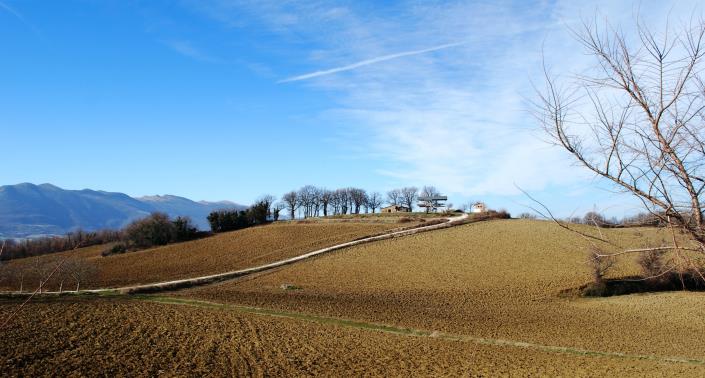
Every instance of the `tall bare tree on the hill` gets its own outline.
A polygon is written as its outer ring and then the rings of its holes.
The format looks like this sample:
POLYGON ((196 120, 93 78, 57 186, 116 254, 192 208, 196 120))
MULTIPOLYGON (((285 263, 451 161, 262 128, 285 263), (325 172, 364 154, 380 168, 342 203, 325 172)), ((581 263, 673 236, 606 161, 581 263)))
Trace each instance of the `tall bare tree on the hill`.
POLYGON ((402 198, 401 191, 398 189, 393 189, 387 192, 387 203, 390 205, 397 205, 401 204, 402 198))
MULTIPOLYGON (((686 249, 705 253, 705 223, 703 215, 703 192, 705 188, 705 84, 703 77, 705 46, 705 24, 701 21, 676 31, 671 29, 659 34, 637 22, 636 39, 632 42, 621 32, 606 24, 603 28, 594 23, 585 22, 574 34, 587 53, 595 58, 595 68, 566 83, 551 75, 544 66, 546 85, 537 104, 538 116, 550 140, 570 153, 577 163, 639 199, 647 210, 662 222, 686 233, 691 241, 688 245, 678 245, 675 235, 670 249, 677 252, 686 249)), ((693 260, 684 257, 676 268, 696 269, 693 260)))
POLYGON ((295 219, 295 213, 299 206, 300 205, 298 195, 296 191, 292 191, 283 195, 282 198, 287 210, 289 211, 290 219, 295 219))
POLYGON ((380 207, 382 203, 382 195, 378 192, 371 192, 367 197, 367 206, 372 211, 370 212, 375 213, 376 209, 380 207))
POLYGON ((400 189, 402 203, 408 207, 409 211, 413 211, 413 206, 416 201, 418 197, 418 187, 405 187, 400 189))
POLYGON ((325 189, 323 189, 320 194, 321 206, 323 213, 324 217, 328 216, 328 208, 333 198, 334 194, 331 190, 325 189))
POLYGON ((359 214, 361 206, 365 204, 367 198, 367 194, 364 189, 356 188, 349 188, 350 197, 352 204, 353 210, 352 208, 351 213, 359 214))

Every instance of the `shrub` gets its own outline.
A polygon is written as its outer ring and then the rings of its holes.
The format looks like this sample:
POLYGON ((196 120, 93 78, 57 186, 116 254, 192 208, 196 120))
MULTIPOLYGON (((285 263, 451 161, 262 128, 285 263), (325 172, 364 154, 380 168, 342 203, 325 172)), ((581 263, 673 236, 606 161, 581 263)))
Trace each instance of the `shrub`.
POLYGON ((125 253, 128 249, 126 244, 122 243, 118 243, 107 249, 101 252, 101 254, 103 257, 112 255, 117 254, 125 253))
POLYGON ((664 250, 652 250, 640 254, 637 260, 638 263, 641 268, 643 276, 653 283, 661 281, 666 278, 661 275, 665 272, 664 250))
POLYGON ((148 248, 154 246, 165 245, 177 239, 176 236, 177 233, 176 226, 172 223, 167 215, 163 213, 154 213, 147 217, 133 222, 124 229, 125 236, 128 243, 131 247, 142 248, 148 248))
POLYGON ((596 287, 602 287, 604 284, 604 277, 609 270, 613 267, 615 260, 613 256, 606 256, 602 250, 595 246, 591 246, 589 252, 589 262, 591 269, 593 277, 593 282, 596 287))

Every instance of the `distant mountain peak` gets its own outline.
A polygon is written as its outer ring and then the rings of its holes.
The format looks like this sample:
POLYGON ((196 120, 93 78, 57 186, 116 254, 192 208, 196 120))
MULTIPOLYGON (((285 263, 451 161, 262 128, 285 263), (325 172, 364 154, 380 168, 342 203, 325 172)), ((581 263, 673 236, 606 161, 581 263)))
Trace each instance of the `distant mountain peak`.
POLYGON ((163 212, 173 217, 180 216, 189 216, 200 229, 208 229, 207 216, 211 211, 227 208, 245 208, 231 201, 211 202, 202 201, 196 202, 184 197, 172 195, 158 195, 133 198, 123 193, 99 191, 89 189, 77 190, 66 190, 48 183, 37 185, 28 182, 15 185, 0 186, 0 238, 27 237, 39 235, 64 234, 76 229, 93 230, 110 228, 114 229, 121 228, 133 220, 147 215, 152 212, 163 212))

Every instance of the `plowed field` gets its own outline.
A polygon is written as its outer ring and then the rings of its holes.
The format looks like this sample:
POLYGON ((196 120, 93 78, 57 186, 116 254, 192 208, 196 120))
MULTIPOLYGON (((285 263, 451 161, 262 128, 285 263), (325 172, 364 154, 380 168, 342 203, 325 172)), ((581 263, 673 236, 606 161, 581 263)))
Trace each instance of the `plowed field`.
MULTIPOLYGON (((509 220, 479 223, 356 247, 269 273, 208 287, 190 289, 177 294, 193 298, 321 315, 488 338, 513 340, 539 344, 617 353, 643 354, 704 360, 705 352, 702 336, 705 332, 705 294, 678 292, 593 299, 566 299, 558 295, 561 290, 581 285, 591 280, 585 259, 585 241, 548 222, 509 220), (298 290, 281 290, 282 283, 294 285, 298 290)), ((645 237, 659 238, 654 230, 642 229, 605 230, 613 239, 639 246, 645 237)), ((614 274, 627 274, 636 268, 625 262, 614 274)), ((497 356, 500 366, 508 355, 497 356)))
MULTIPOLYGON (((690 363, 676 363, 612 356, 588 356, 570 352, 556 353, 526 347, 504 346, 383 332, 348 326, 246 313, 225 309, 202 308, 131 300, 94 298, 85 300, 69 299, 32 302, 10 328, 0 333, 0 370, 3 376, 279 376, 467 376, 508 375, 585 376, 596 375, 628 376, 656 376, 660 375, 699 376, 705 374, 703 366, 690 363)), ((0 319, 15 307, 16 303, 1 302, 0 319)))
MULTIPOLYGON (((97 270, 94 278, 81 284, 83 288, 96 287, 116 287, 128 285, 149 283, 219 273, 256 266, 295 256, 318 249, 363 237, 380 233, 409 224, 360 222, 298 224, 293 222, 258 227, 220 234, 203 239, 140 251, 105 257, 99 255, 106 246, 95 246, 63 253, 43 256, 39 258, 50 265, 67 255, 74 255, 89 262, 97 270)), ((37 275, 33 270, 34 258, 10 260, 9 266, 20 267, 24 273, 25 290, 36 288, 38 280, 37 275)), ((0 277, 0 284, 4 290, 17 290, 19 285, 16 278, 0 277)), ((55 279, 47 284, 46 289, 57 290, 58 284, 55 279)), ((66 284, 70 288, 73 284, 69 279, 66 284)))

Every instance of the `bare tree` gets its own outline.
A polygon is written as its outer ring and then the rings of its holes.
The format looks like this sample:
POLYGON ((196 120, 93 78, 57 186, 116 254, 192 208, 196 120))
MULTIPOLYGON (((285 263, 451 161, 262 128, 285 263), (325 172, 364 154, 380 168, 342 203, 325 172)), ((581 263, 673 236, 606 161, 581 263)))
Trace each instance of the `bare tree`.
POLYGON ((80 292, 80 287, 82 283, 88 282, 96 275, 97 271, 96 267, 92 264, 84 259, 78 258, 69 258, 64 263, 64 267, 65 271, 69 274, 76 284, 76 293, 80 292))
POLYGON ((300 204, 298 194, 296 191, 292 191, 283 195, 282 198, 287 210, 289 211, 290 219, 295 219, 295 211, 299 208, 300 204))
POLYGON ((366 192, 364 189, 356 188, 350 188, 349 191, 353 209, 352 213, 359 214, 360 212, 360 208, 365 204, 366 198, 366 192))
POLYGON ((319 210, 320 206, 320 197, 322 191, 314 186, 310 185, 307 185, 299 189, 297 196, 298 196, 299 208, 303 210, 303 214, 304 218, 316 216, 319 210))
POLYGON ((44 289, 44 286, 51 273, 53 273, 55 269, 48 260, 42 259, 39 257, 34 257, 32 262, 31 269, 35 277, 38 281, 38 291, 41 295, 44 289))
POLYGON ((372 213, 375 213, 376 209, 380 207, 382 203, 382 195, 378 192, 373 192, 368 195, 367 200, 367 205, 371 210, 372 213))
POLYGON ((402 203, 411 211, 413 210, 413 206, 416 201, 418 197, 418 188, 414 187, 405 187, 400 189, 402 203))
POLYGON ((349 189, 338 189, 337 191, 336 189, 336 194, 340 208, 340 212, 339 213, 344 215, 347 214, 348 210, 350 210, 350 194, 348 190, 349 189))
MULTIPOLYGON (((702 79, 705 29, 703 20, 675 32, 668 27, 664 33, 657 34, 637 20, 636 39, 633 43, 620 31, 607 24, 602 27, 596 22, 586 22, 573 34, 595 61, 593 69, 582 73, 569 82, 559 80, 544 66, 546 84, 536 104, 537 114, 549 139, 572 155, 576 162, 639 200, 650 213, 664 224, 681 230, 690 237, 691 245, 679 246, 674 235, 672 248, 683 258, 677 260, 681 268, 695 268, 694 262, 678 252, 686 249, 705 253, 705 226, 702 201, 705 178, 705 85, 702 79)), ((646 252, 654 249, 637 249, 623 252, 646 252)))
POLYGON ((323 189, 320 195, 321 205, 324 217, 328 216, 328 208, 334 196, 334 194, 331 190, 325 189, 323 189))
POLYGON ((387 192, 387 203, 390 205, 397 205, 401 204, 402 200, 402 195, 400 190, 398 189, 393 189, 387 192))
POLYGON ((287 207, 286 206, 283 202, 278 202, 272 205, 272 207, 271 212, 273 221, 277 221, 279 220, 280 212, 287 207))

